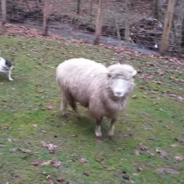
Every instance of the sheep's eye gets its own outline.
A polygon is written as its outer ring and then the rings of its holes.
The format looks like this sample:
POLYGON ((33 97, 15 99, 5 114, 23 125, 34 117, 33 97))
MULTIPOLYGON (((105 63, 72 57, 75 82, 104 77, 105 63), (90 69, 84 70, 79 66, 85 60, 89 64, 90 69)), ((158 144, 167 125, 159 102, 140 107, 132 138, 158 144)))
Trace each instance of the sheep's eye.
POLYGON ((109 79, 111 76, 111 74, 109 72, 108 75, 109 79))
POLYGON ((128 80, 128 78, 124 76, 125 77, 122 77, 119 79, 128 80))

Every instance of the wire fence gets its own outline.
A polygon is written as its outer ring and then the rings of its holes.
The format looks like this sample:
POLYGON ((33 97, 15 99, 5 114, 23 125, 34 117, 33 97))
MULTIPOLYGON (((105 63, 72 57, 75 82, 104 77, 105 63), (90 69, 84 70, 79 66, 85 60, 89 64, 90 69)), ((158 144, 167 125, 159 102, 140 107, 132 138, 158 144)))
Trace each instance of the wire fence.
MULTIPOLYGON (((45 1, 49 1, 48 24, 48 31, 56 33, 64 37, 72 38, 72 35, 79 39, 83 39, 86 35, 82 34, 82 33, 86 33, 90 36, 85 39, 87 40, 92 39, 95 32, 95 28, 98 5, 98 0, 28 0, 7 0, 7 23, 23 24, 29 26, 42 27, 43 21, 43 13, 45 1), (82 31, 80 35, 76 36, 79 31, 82 31)), ((104 2, 102 8, 103 21, 102 26, 102 36, 107 36, 112 38, 111 43, 120 45, 124 44, 126 30, 128 27, 129 40, 130 44, 135 44, 139 46, 143 46, 150 49, 157 50, 159 49, 163 31, 165 11, 166 12, 165 4, 162 4, 160 11, 161 16, 158 19, 154 18, 154 0, 153 2, 146 0, 133 0, 129 1, 125 0, 113 0, 104 2)), ((184 57, 184 0, 178 0, 175 7, 173 23, 169 39, 169 44, 168 51, 184 57)), ((0 15, 2 19, 2 11, 0 15)))

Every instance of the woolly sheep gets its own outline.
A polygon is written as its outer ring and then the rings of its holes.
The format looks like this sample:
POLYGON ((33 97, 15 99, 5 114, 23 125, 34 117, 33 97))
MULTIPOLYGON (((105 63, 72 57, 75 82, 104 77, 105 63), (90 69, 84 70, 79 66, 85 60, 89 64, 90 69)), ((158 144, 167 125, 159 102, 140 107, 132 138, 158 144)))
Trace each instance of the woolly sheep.
POLYGON ((94 61, 88 59, 82 58, 74 58, 65 61, 59 65, 56 69, 56 81, 60 87, 62 92, 62 98, 61 105, 60 109, 63 117, 67 116, 66 111, 68 102, 77 115, 81 117, 77 109, 76 102, 87 108, 91 117, 96 120, 96 125, 95 134, 98 138, 102 136, 101 129, 101 125, 103 117, 111 119, 110 127, 108 133, 109 136, 113 136, 114 132, 114 125, 117 119, 119 113, 126 105, 129 95, 134 89, 134 81, 133 77, 138 73, 131 65, 125 64, 114 64, 108 67, 94 61))

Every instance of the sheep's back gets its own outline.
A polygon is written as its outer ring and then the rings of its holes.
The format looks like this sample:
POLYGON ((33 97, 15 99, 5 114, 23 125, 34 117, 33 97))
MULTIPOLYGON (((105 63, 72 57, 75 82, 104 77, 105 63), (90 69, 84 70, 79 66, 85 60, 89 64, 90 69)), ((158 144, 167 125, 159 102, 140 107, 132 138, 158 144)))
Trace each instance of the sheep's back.
POLYGON ((81 58, 77 59, 74 59, 68 60, 62 63, 57 67, 56 72, 56 79, 60 86, 62 90, 63 91, 68 93, 71 94, 74 99, 82 105, 84 106, 88 106, 88 103, 91 96, 95 94, 92 93, 95 93, 95 89, 99 88, 101 83, 100 81, 106 76, 107 71, 106 67, 99 63, 97 63, 93 61, 81 58))

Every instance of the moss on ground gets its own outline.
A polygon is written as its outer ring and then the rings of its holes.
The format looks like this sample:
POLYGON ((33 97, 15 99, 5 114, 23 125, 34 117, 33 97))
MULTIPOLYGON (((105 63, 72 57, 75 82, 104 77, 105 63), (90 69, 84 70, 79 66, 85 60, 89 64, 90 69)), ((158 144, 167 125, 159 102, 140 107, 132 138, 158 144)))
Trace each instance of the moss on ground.
MULTIPOLYGON (((162 61, 156 61, 151 58, 132 58, 126 62, 130 62, 140 71, 136 79, 137 87, 133 94, 135 97, 130 99, 128 107, 128 115, 122 114, 120 119, 115 128, 115 135, 113 139, 107 138, 107 131, 109 124, 105 119, 103 126, 103 138, 99 140, 95 138, 94 134, 95 122, 87 116, 80 120, 76 119, 73 113, 70 114, 66 125, 63 125, 59 110, 61 97, 59 88, 55 81, 55 69, 58 64, 66 59, 76 57, 84 57, 108 64, 114 61, 125 61, 126 57, 122 55, 116 54, 111 51, 94 46, 79 45, 56 41, 27 38, 5 37, 1 36, 1 49, 2 57, 14 58, 15 68, 12 76, 15 80, 11 83, 4 74, 0 74, 0 183, 29 184, 36 183, 41 184, 55 182, 53 183, 88 184, 117 184, 122 183, 151 184, 184 183, 184 165, 182 160, 184 155, 184 137, 183 130, 184 126, 183 101, 183 72, 181 67, 162 61), (49 143, 57 146, 54 153, 50 153, 46 147, 49 143), (158 172, 157 169, 166 167, 165 172, 158 172), (51 163, 47 162, 51 160, 56 160, 51 163)), ((80 110, 87 114, 85 109, 80 106, 80 110)))

